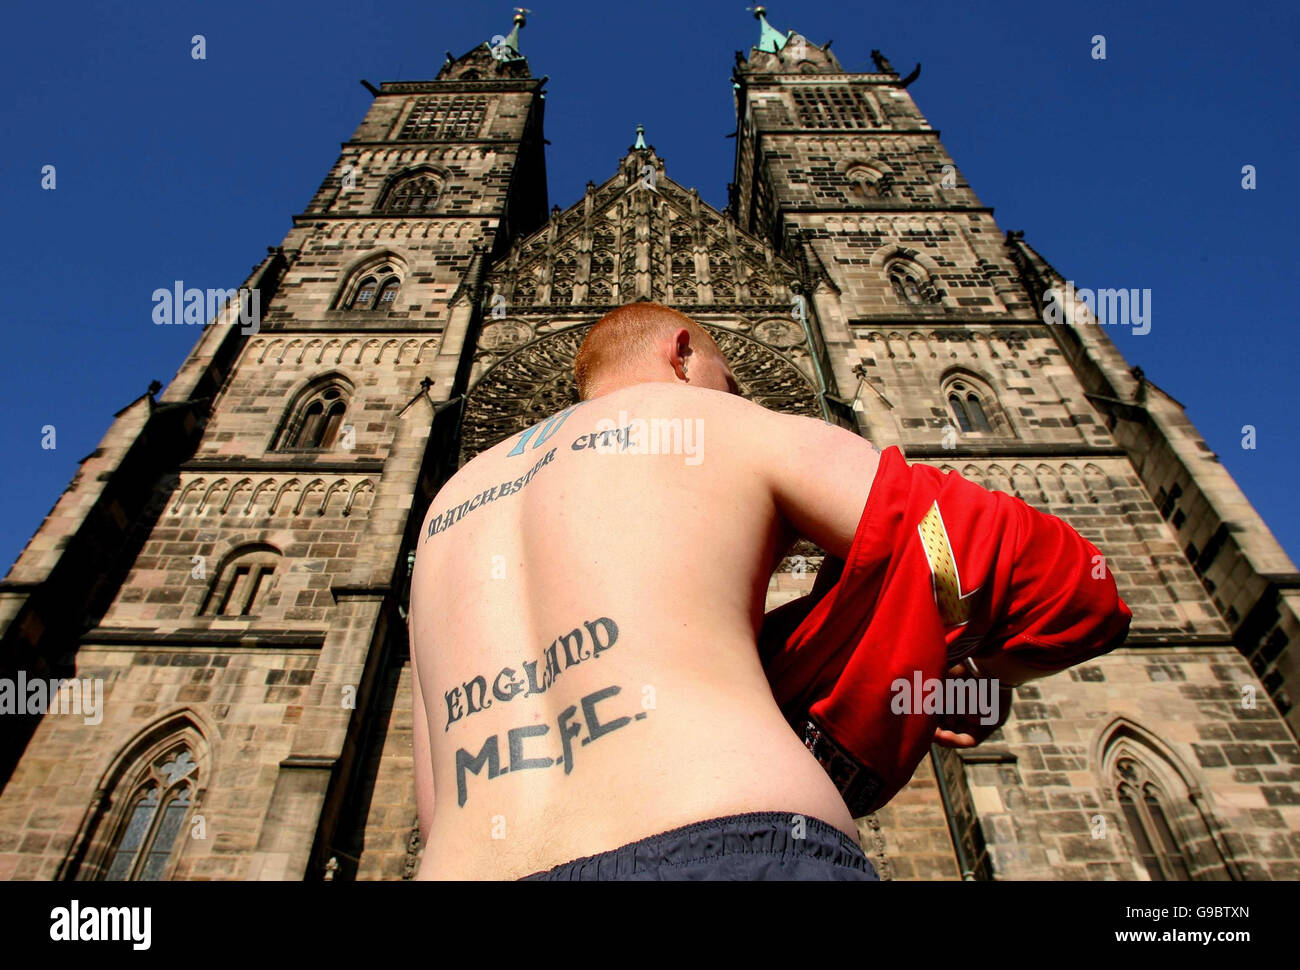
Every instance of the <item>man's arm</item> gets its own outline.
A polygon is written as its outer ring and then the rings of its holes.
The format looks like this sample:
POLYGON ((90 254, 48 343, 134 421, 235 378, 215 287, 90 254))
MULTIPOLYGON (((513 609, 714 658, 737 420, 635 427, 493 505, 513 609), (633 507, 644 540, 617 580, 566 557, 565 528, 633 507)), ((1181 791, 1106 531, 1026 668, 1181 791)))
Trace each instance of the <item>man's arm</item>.
POLYGON ((1013 684, 1049 675, 1108 652, 1124 642, 1133 615, 1120 596, 1116 581, 1099 549, 1060 518, 1033 508, 1022 500, 1002 495, 998 497, 1007 510, 1006 535, 998 556, 1010 569, 997 571, 1001 580, 996 588, 997 611, 983 641, 972 654, 982 674, 1013 684))
POLYGON ((813 418, 766 411, 755 437, 764 460, 763 471, 771 487, 779 514, 795 531, 838 559, 847 558, 879 464, 881 454, 870 442, 851 431, 813 418))
POLYGON ((880 452, 858 434, 810 417, 782 414, 753 405, 757 418, 751 433, 761 465, 759 471, 769 486, 786 534, 811 540, 829 554, 818 571, 812 591, 766 613, 759 635, 759 652, 764 659, 779 647, 838 579, 866 503, 880 459, 880 452))
POLYGON ((1016 660, 1014 656, 1005 653, 982 656, 978 661, 978 669, 981 676, 992 679, 1011 687, 1018 687, 1027 681, 1048 676, 1059 671, 1028 667, 1016 660))
MULTIPOLYGON (((1105 652, 1122 642, 1131 614, 1120 598, 1099 551, 1063 522, 1008 496, 1000 495, 987 505, 982 500, 971 507, 984 510, 965 524, 966 541, 990 543, 1003 547, 996 552, 1011 569, 998 571, 1003 580, 989 638, 974 652, 980 678, 997 680, 1003 717, 1009 707, 1010 687, 1047 675, 1105 652), (1000 523, 991 531, 985 523, 1000 523)), ((779 512, 796 530, 841 559, 846 557, 878 469, 880 455, 868 442, 851 432, 803 417, 780 416, 764 434, 775 445, 770 472, 779 512)), ((764 637, 771 627, 774 650, 807 614, 819 597, 810 595, 772 612, 764 626, 764 637)), ((986 725, 972 732, 955 725, 936 731, 936 741, 962 747, 977 743, 991 731, 986 725)), ((994 494, 971 483, 952 485, 989 497, 994 494)), ((971 675, 960 667, 949 675, 971 675)))

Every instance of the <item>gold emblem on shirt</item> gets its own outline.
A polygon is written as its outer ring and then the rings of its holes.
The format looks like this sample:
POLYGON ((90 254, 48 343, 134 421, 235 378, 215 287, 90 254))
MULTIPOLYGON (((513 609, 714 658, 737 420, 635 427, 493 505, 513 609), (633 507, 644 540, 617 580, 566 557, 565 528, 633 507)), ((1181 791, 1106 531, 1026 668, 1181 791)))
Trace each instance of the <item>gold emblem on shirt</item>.
POLYGON ((963 593, 958 569, 944 522, 936 500, 917 527, 932 574, 934 595, 941 618, 946 626, 960 626, 968 622, 970 611, 968 599, 975 590, 963 593))

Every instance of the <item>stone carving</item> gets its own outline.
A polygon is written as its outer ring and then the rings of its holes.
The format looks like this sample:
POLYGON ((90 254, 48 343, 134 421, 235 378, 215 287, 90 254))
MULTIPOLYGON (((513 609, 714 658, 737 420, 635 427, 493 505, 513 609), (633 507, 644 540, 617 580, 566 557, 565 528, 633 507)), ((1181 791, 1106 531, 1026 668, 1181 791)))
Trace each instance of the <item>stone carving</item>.
POLYGON ((512 349, 526 342, 531 336, 531 329, 522 322, 510 320, 488 322, 480 334, 479 345, 482 350, 501 351, 512 349))
POLYGON ((512 292, 511 312, 525 312, 542 300, 553 306, 616 306, 646 295, 657 301, 686 306, 768 302, 781 299, 776 286, 799 276, 789 261, 769 255, 762 241, 730 226, 695 194, 664 177, 657 180, 653 200, 646 201, 637 181, 622 185, 616 177, 592 195, 592 211, 588 215, 584 199, 529 237, 516 242, 511 251, 489 272, 487 281, 493 292, 512 292), (649 279, 638 280, 638 267, 649 271, 649 279), (549 279, 549 295, 536 284, 549 279), (707 253, 707 259, 697 261, 696 252, 707 253))
POLYGON ((776 318, 763 321, 754 326, 752 333, 754 337, 774 347, 787 348, 802 344, 806 338, 800 326, 793 321, 776 318))

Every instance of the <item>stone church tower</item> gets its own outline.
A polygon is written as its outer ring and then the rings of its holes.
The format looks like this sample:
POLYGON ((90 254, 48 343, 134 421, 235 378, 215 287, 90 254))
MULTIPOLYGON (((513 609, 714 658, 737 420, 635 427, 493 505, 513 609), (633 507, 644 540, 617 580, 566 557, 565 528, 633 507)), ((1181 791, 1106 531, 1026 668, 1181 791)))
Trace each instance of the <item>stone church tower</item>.
MULTIPOLYGON (((859 821, 864 846, 885 878, 1300 879, 1300 716, 1293 708, 1300 576, 1260 518, 1171 398, 1126 362, 1084 308, 1045 324, 1044 293, 1064 280, 1018 233, 1001 231, 909 96, 909 85, 877 51, 872 73, 846 73, 828 47, 773 29, 759 7, 760 43, 735 59, 736 159, 726 212, 677 184, 641 131, 615 171, 567 209, 547 208, 542 88, 520 53, 519 28, 444 64, 433 81, 385 83, 310 203, 244 284, 262 311, 258 330, 239 326, 235 302, 217 315, 173 380, 124 407, 0 586, 0 682, 75 677, 59 693, 102 685, 101 715, 8 713, 0 693, 0 877, 15 879, 400 879, 415 872, 419 851, 412 773, 406 593, 417 528, 436 488, 472 455, 576 400, 571 363, 585 330, 610 308, 642 297, 684 309, 715 334, 747 396, 771 408, 818 416, 1063 517, 1102 549, 1136 618, 1125 648, 1020 690, 1009 723, 972 751, 935 750, 907 788, 879 814, 859 821)), ((805 545, 772 578, 769 607, 810 589, 820 551, 805 545)))

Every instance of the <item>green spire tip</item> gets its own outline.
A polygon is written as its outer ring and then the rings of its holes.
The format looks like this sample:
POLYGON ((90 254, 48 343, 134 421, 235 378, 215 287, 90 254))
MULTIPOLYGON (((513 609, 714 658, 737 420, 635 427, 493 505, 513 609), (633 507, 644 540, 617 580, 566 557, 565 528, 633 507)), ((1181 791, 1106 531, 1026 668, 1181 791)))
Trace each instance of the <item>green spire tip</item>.
POLYGON ((766 18, 766 7, 761 6, 750 8, 761 24, 761 34, 757 49, 764 52, 776 53, 783 49, 788 40, 787 36, 783 35, 769 24, 766 18))
POLYGON ((497 44, 489 43, 489 47, 498 59, 505 61, 523 59, 519 47, 519 29, 526 25, 526 15, 532 11, 525 8, 516 7, 511 32, 497 44))

